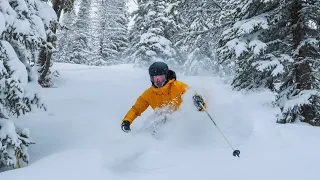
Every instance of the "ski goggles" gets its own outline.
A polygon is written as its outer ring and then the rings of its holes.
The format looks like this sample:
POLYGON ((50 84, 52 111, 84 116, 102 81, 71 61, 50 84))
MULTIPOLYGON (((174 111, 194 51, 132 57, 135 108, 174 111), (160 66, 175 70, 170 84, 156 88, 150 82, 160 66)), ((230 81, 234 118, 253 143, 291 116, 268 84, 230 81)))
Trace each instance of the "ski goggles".
POLYGON ((164 75, 160 75, 156 76, 151 76, 151 81, 158 87, 162 87, 166 81, 166 76, 164 75))

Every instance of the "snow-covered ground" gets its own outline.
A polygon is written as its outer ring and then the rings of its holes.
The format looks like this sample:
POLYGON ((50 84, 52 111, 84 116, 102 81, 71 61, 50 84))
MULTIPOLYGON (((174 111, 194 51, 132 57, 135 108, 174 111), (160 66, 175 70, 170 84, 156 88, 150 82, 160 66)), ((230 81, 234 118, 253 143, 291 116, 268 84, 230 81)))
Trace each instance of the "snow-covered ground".
POLYGON ((177 74, 179 79, 194 87, 208 102, 208 111, 234 147, 241 151, 240 158, 232 156, 232 150, 205 113, 197 112, 191 100, 192 90, 186 94, 181 110, 170 116, 167 123, 159 131, 157 135, 153 136, 143 129, 144 125, 154 120, 151 107, 140 117, 134 121, 131 133, 127 134, 120 129, 121 120, 139 95, 150 85, 149 78, 146 70, 134 68, 130 65, 120 65, 109 67, 88 67, 83 65, 55 64, 54 66, 62 74, 55 81, 57 88, 43 89, 43 94, 46 99, 48 110, 30 114, 16 121, 20 126, 29 128, 31 138, 37 143, 29 148, 30 164, 23 164, 23 168, 1 172, 0 179, 20 180, 24 179, 37 180, 85 180, 89 179, 100 180, 110 179, 115 180, 125 179, 136 180, 186 180, 191 179, 214 180, 281 180, 285 179, 296 180, 306 179, 311 180, 319 180, 320 145, 319 141, 320 129, 304 124, 291 124, 281 125, 275 123, 275 115, 279 111, 269 106, 272 99, 272 94, 268 92, 263 92, 246 95, 232 91, 228 85, 224 84, 218 79, 210 77, 188 77, 177 74))

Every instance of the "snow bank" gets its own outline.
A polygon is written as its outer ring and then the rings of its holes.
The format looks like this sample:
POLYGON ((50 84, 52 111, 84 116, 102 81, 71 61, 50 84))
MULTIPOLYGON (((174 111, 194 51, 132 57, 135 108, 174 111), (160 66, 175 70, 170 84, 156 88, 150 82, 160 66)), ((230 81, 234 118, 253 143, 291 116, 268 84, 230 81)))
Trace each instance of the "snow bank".
POLYGON ((274 99, 270 92, 258 92, 245 95, 239 92, 233 92, 229 86, 222 83, 219 79, 207 77, 190 77, 178 75, 178 79, 182 80, 192 86, 198 93, 203 95, 208 104, 208 111, 233 146, 241 151, 240 158, 231 156, 233 151, 228 145, 205 113, 197 112, 191 101, 193 90, 188 91, 184 97, 184 103, 179 111, 167 117, 167 123, 160 128, 154 136, 145 127, 146 123, 152 121, 160 121, 162 118, 154 118, 152 109, 147 109, 143 115, 135 120, 132 126, 132 132, 128 134, 122 132, 120 126, 122 118, 145 88, 150 86, 147 70, 133 68, 129 65, 125 65, 109 67, 89 67, 78 65, 55 64, 55 68, 60 71, 59 87, 54 89, 45 89, 48 105, 48 111, 28 115, 25 121, 18 121, 22 125, 27 122, 33 138, 37 144, 29 148, 31 164, 24 168, 0 173, 0 179, 6 179, 19 180, 23 178, 32 179, 62 180, 71 178, 81 180, 92 178, 96 180, 109 179, 151 179, 155 180, 172 179, 245 179, 252 180, 289 179, 293 180, 308 179, 315 180, 319 178, 317 172, 317 165, 320 158, 313 153, 320 150, 320 145, 316 143, 320 133, 318 129, 308 125, 276 124, 275 116, 279 111, 268 104, 274 99))

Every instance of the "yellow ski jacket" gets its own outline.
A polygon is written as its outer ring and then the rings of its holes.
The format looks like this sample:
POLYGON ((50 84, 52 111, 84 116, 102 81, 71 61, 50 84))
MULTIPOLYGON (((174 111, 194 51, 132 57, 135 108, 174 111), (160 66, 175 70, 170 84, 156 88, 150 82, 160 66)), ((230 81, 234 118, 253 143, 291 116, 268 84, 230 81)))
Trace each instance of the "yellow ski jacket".
POLYGON ((189 87, 188 85, 183 82, 180 81, 175 79, 170 79, 164 86, 160 88, 156 88, 152 86, 145 90, 137 99, 135 103, 127 113, 122 121, 127 120, 131 123, 139 116, 150 106, 154 109, 159 108, 166 106, 173 108, 173 110, 177 110, 182 102, 182 96, 186 91, 189 87))

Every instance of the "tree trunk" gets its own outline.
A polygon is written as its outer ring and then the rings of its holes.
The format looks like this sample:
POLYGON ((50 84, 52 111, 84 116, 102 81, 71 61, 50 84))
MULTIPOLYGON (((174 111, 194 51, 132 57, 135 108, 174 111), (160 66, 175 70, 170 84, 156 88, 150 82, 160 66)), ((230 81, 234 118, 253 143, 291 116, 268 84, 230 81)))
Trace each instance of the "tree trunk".
MULTIPOLYGON (((47 76, 50 74, 50 70, 52 55, 53 52, 52 47, 46 46, 47 47, 42 47, 39 54, 39 59, 37 64, 40 68, 38 72, 40 73, 39 80, 38 78, 38 83, 43 87, 48 87, 52 86, 52 84, 49 77, 47 76)), ((47 41, 47 42, 52 44, 53 47, 56 47, 55 40, 56 42, 56 37, 54 36, 48 36, 47 41)), ((54 25, 52 26, 52 30, 56 35, 56 25, 54 25)))
MULTIPOLYGON (((38 65, 40 68, 39 72, 40 74, 38 81, 39 84, 43 87, 48 87, 52 86, 52 84, 49 77, 48 76, 50 73, 50 69, 53 51, 52 52, 52 47, 45 47, 41 48, 39 55, 38 65)), ((54 0, 53 3, 52 7, 55 12, 56 12, 57 16, 57 22, 59 22, 60 17, 65 4, 65 1, 63 0, 54 0)), ((54 48, 56 47, 55 40, 56 42, 56 37, 54 36, 50 37, 48 37, 47 42, 52 44, 54 48)), ((57 24, 53 24, 51 29, 54 34, 56 34, 57 26, 57 24)))
POLYGON ((56 13, 57 15, 57 21, 59 22, 63 8, 64 8, 66 0, 55 0, 53 3, 52 7, 56 13))

